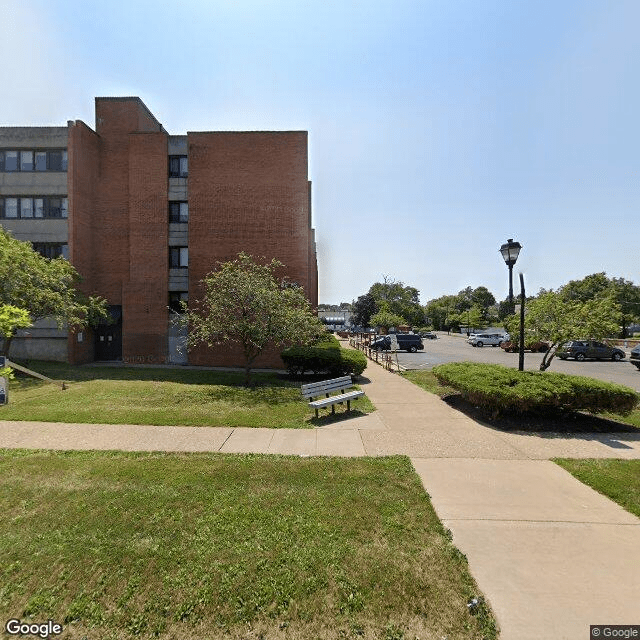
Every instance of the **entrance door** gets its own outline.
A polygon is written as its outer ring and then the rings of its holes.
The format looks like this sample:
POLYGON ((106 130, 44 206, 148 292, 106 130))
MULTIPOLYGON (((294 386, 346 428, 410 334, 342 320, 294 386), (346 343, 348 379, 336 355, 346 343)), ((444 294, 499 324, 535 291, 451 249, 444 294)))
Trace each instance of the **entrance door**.
POLYGON ((122 307, 119 305, 110 305, 108 309, 110 316, 114 320, 113 324, 99 324, 95 330, 95 360, 100 361, 122 360, 122 307))

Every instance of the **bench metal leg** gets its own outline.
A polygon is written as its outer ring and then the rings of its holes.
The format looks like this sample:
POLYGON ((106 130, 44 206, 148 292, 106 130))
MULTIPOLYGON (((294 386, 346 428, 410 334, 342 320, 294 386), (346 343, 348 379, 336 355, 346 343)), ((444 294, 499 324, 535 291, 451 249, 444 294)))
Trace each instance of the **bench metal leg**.
POLYGON ((315 417, 318 418, 319 418, 319 415, 318 410, 319 409, 315 408, 315 417))
POLYGON ((350 411, 350 400, 347 400, 347 411, 350 411))

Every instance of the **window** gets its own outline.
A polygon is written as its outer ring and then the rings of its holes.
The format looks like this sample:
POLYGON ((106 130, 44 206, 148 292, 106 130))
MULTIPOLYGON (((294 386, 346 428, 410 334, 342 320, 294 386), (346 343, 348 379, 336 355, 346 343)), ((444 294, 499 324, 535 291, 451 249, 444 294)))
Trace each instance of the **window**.
POLYGON ((47 167, 47 153, 43 151, 35 152, 35 171, 46 171, 47 167))
POLYGON ((20 219, 41 218, 68 218, 68 198, 62 197, 8 197, 6 198, 0 197, 0 218, 11 219, 22 218, 20 219))
POLYGON ((188 267, 188 247, 170 247, 170 268, 184 268, 188 267))
POLYGON ((33 218, 34 214, 33 199, 31 198, 20 198, 20 217, 24 219, 25 218, 33 218))
POLYGON ((5 217, 9 219, 18 218, 18 198, 5 198, 5 217))
POLYGON ((0 171, 9 172, 20 171, 24 172, 37 171, 67 171, 68 163, 68 155, 65 149, 47 151, 35 150, 8 150, 0 151, 0 171))
POLYGON ((34 151, 20 151, 20 171, 33 171, 34 165, 34 151))
POLYGON ((170 177, 178 177, 183 178, 188 176, 188 156, 169 156, 169 173, 170 177))
POLYGON ((173 311, 177 313, 183 313, 182 303, 188 303, 188 292, 169 292, 169 308, 173 311))
POLYGON ((169 222, 176 223, 184 223, 188 222, 188 202, 169 202, 169 222))
POLYGON ((48 154, 48 169, 51 171, 66 171, 67 165, 67 151, 49 151, 48 154))
POLYGON ((8 172, 11 171, 18 171, 18 151, 4 151, 4 166, 3 170, 8 172))
POLYGON ((32 243, 33 249, 45 258, 53 259, 61 257, 68 259, 68 245, 65 243, 32 243))

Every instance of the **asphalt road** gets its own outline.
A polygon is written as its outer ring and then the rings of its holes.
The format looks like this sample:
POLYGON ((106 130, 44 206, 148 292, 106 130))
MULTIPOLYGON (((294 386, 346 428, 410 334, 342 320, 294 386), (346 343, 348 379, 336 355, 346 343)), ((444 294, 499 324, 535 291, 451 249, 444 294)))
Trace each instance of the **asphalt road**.
MULTIPOLYGON (((493 363, 518 368, 518 354, 506 352, 498 347, 485 346, 481 348, 472 346, 466 342, 466 336, 458 335, 449 335, 445 332, 437 332, 438 340, 423 339, 424 351, 413 354, 398 351, 398 362, 407 369, 428 370, 439 364, 450 362, 468 361, 493 363)), ((620 362, 606 361, 590 361, 578 362, 571 360, 563 361, 556 357, 548 370, 577 375, 582 375, 625 385, 640 392, 640 371, 626 359, 620 362)), ((525 369, 537 370, 543 358, 543 354, 525 352, 525 369)), ((630 349, 626 349, 628 359, 630 349)))

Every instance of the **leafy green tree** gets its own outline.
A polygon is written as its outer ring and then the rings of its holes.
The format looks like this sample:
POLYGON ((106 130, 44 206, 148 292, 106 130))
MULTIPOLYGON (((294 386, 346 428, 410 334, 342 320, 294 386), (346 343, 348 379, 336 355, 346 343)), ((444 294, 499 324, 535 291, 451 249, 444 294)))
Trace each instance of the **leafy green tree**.
POLYGON ((430 301, 425 305, 424 310, 425 315, 430 318, 431 323, 435 330, 447 330, 450 326, 450 318, 455 314, 456 304, 456 296, 447 295, 430 301))
POLYGON ((619 332, 622 337, 626 337, 629 324, 640 319, 640 287, 623 278, 609 278, 604 271, 586 276, 580 280, 572 280, 559 290, 564 299, 585 302, 610 293, 620 306, 621 311, 619 332))
MULTIPOLYGON (((10 340, 14 335, 16 330, 20 328, 25 328, 31 325, 31 319, 28 313, 24 310, 11 305, 0 305, 0 336, 5 340, 10 340)), ((9 379, 13 379, 13 373, 11 367, 5 367, 0 368, 0 377, 4 377, 9 379)))
MULTIPOLYGON (((54 318, 59 327, 79 328, 96 323, 99 319, 108 317, 105 300, 99 297, 85 295, 78 289, 81 279, 75 268, 65 258, 48 259, 35 252, 30 243, 20 241, 14 238, 4 229, 0 229, 0 305, 10 305, 28 313, 33 322, 48 317, 54 318)), ((8 356, 13 333, 8 336, 4 334, 3 353, 8 356)))
POLYGON ((370 322, 371 316, 375 314, 378 309, 374 297, 369 293, 359 297, 352 305, 353 313, 353 323, 362 327, 366 327, 370 326, 370 322))
POLYGON ((372 326, 381 327, 388 329, 391 327, 396 327, 408 324, 405 318, 388 310, 387 308, 383 308, 371 317, 370 321, 372 326))
POLYGON ((241 252, 235 260, 218 264, 218 268, 207 275, 202 281, 204 288, 204 298, 189 303, 180 321, 189 327, 188 345, 192 347, 203 343, 212 346, 231 342, 241 345, 245 360, 245 382, 248 387, 251 381, 251 370, 256 359, 267 347, 274 346, 280 347, 310 343, 324 333, 322 325, 314 314, 302 288, 276 275, 285 265, 274 259, 267 263, 241 252))
POLYGON ((496 304, 496 300, 493 294, 484 286, 480 286, 473 290, 471 294, 471 301, 473 305, 485 310, 485 315, 489 308, 496 304))
MULTIPOLYGON (((539 370, 544 371, 549 368, 559 346, 572 339, 601 339, 612 334, 616 330, 621 314, 619 305, 610 294, 583 302, 578 300, 567 300, 561 293, 547 292, 526 303, 525 330, 529 339, 550 342, 550 349, 544 354, 539 370)), ((519 316, 511 316, 507 321, 507 328, 513 337, 519 334, 519 316)))
POLYGON ((376 305, 376 311, 380 311, 384 308, 391 313, 401 316, 405 319, 405 324, 416 325, 420 325, 424 324, 424 312, 419 302, 419 291, 414 287, 408 286, 403 283, 384 276, 383 281, 375 283, 370 287, 369 294, 374 298, 376 305))

